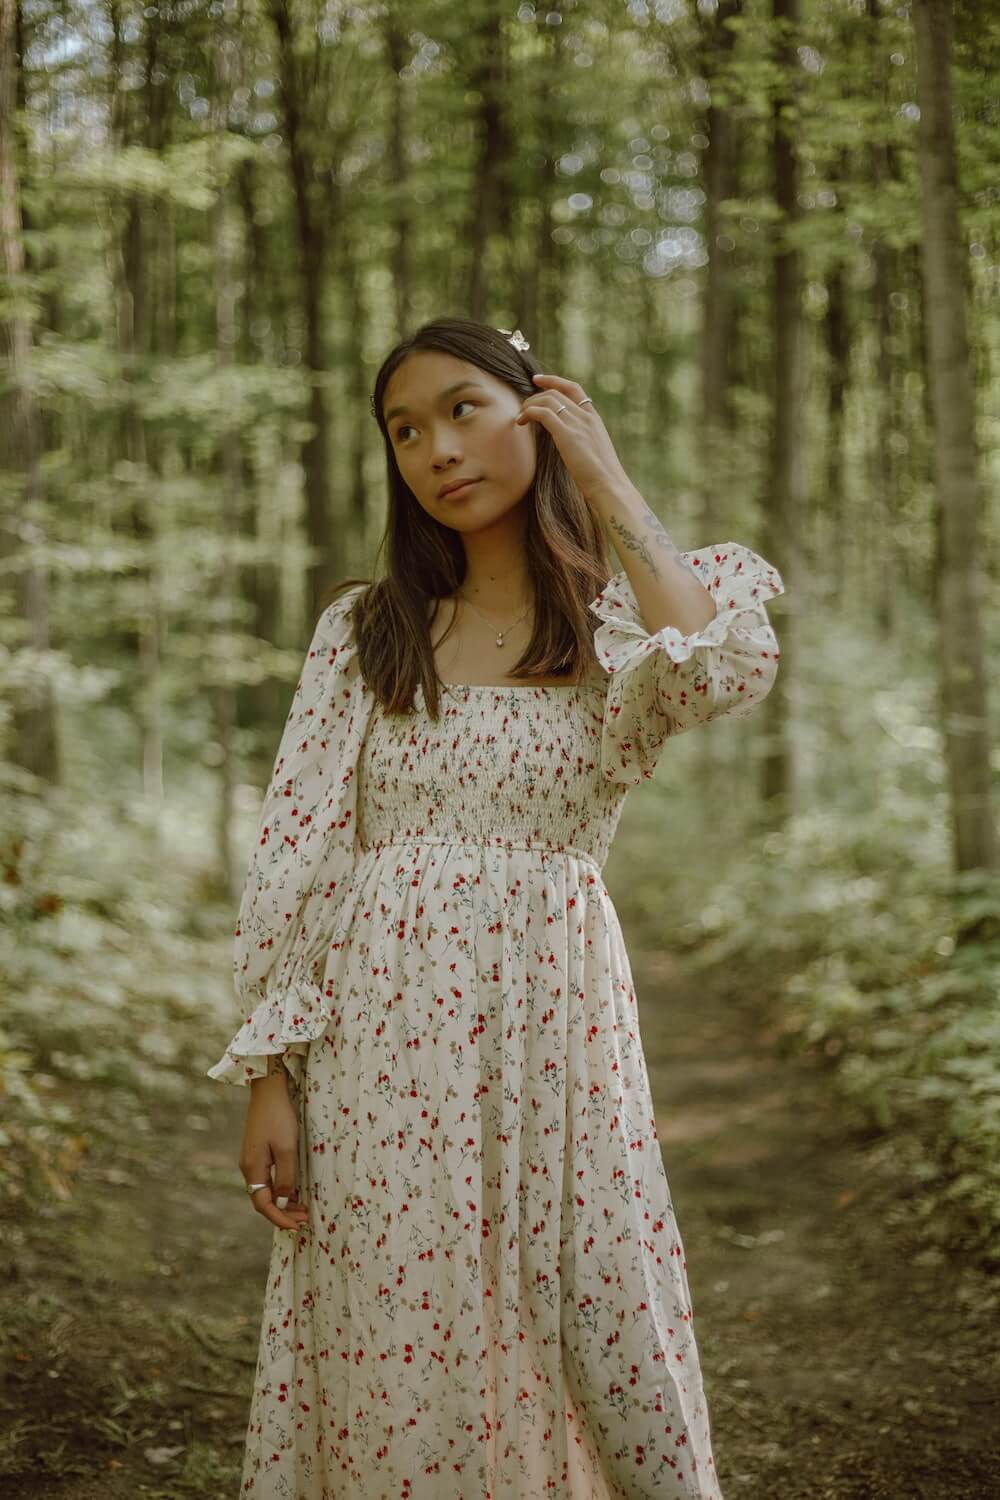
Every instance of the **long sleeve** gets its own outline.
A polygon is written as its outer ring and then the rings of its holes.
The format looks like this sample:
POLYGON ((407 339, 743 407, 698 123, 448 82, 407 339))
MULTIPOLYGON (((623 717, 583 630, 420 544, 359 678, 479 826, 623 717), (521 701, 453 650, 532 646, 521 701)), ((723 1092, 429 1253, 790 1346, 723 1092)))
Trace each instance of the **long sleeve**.
POLYGON ((297 684, 260 814, 234 935, 233 980, 246 1020, 207 1076, 238 1085, 266 1074, 268 1055, 285 1052, 288 1069, 296 1076, 308 1044, 326 1029, 331 1003, 322 990, 327 944, 354 865, 356 763, 372 702, 357 669, 357 658, 348 615, 356 590, 348 590, 321 614, 297 684))
POLYGON ((759 555, 739 543, 729 542, 680 554, 714 598, 718 614, 700 631, 687 635, 671 625, 651 634, 645 629, 634 591, 624 570, 615 575, 588 607, 602 620, 593 637, 599 663, 611 676, 606 702, 601 749, 602 772, 607 780, 634 784, 652 776, 665 739, 726 714, 745 717, 766 697, 775 679, 780 652, 764 603, 785 590, 778 572, 759 555))

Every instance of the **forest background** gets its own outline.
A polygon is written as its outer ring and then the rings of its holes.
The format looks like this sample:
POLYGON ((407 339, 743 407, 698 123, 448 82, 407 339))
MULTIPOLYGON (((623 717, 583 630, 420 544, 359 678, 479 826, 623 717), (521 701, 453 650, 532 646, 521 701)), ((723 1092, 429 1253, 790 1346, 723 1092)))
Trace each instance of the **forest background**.
MULTIPOLYGON (((781 571, 787 592, 768 606, 783 652, 777 686, 756 716, 681 737, 628 806, 605 874, 631 945, 682 956, 688 977, 724 968, 778 1008, 780 1047, 818 1057, 847 1129, 886 1139, 929 1248, 1000 1266, 1000 919, 995 828, 996 708, 987 677, 998 650, 998 182, 1000 19, 991 6, 935 0, 564 0, 558 4, 245 0, 136 5, 110 0, 0 0, 0 984, 0 1214, 13 1264, 24 1249, 23 1209, 63 1235, 98 1186, 141 1178, 163 1113, 209 1129, 203 1074, 237 1026, 228 946, 257 811, 320 599, 339 576, 372 576, 385 519, 385 459, 368 400, 376 368, 395 338, 440 313, 521 329, 548 370, 580 380, 594 398, 633 480, 682 549, 735 539, 756 548, 781 571)), ((26 1348, 47 1313, 35 1307, 7 1335, 26 1348)), ((0 1453, 17 1473, 18 1432, 0 1453)))

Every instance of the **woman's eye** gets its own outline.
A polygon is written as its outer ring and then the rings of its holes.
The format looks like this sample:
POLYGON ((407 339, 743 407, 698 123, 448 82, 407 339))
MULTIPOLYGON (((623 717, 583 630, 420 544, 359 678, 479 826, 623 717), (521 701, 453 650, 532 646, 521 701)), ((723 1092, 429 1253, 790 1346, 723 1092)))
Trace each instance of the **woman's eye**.
MULTIPOLYGON (((459 407, 467 404, 471 406, 475 407, 476 403, 467 397, 455 403, 452 409, 453 413, 459 407)), ((409 424, 403 424, 397 431, 396 435, 397 441, 403 441, 405 432, 409 430, 409 424)))

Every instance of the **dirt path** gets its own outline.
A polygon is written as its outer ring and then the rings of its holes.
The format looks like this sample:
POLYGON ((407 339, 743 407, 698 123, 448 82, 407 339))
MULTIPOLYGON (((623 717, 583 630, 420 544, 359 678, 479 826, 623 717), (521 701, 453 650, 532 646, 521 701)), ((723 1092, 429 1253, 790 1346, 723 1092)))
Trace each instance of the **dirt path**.
MULTIPOLYGON (((762 996, 686 977, 668 965, 632 954, 643 1005, 641 1023, 665 1160, 685 1249, 723 1494, 735 1500, 993 1500, 1000 1492, 1000 1372, 997 1361, 997 1290, 991 1278, 924 1251, 894 1156, 880 1143, 846 1140, 821 1070, 806 1060, 782 1060, 762 996)), ((0 1489, 12 1500, 183 1500, 235 1500, 270 1234, 236 1185, 245 1096, 207 1080, 188 1111, 165 1111, 134 1161, 95 1164, 90 1202, 50 1222, 36 1217, 24 1244, 3 1253, 4 1374, 0 1400, 0 1489)))
POLYGON ((775 1016, 768 1020, 766 996, 725 991, 637 958, 642 1031, 665 1163, 684 1244, 713 1427, 716 1461, 725 1500, 995 1500, 1000 1494, 1000 1349, 996 1279, 926 1249, 908 1203, 911 1185, 901 1175, 898 1154, 886 1140, 848 1139, 823 1069, 806 1058, 782 1058, 775 1016))

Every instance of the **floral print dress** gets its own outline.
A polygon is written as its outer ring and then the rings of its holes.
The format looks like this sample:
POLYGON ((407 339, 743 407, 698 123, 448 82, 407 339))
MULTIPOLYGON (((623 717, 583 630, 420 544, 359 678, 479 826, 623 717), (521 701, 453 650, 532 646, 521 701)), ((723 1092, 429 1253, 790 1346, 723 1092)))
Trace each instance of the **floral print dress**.
POLYGON ((601 621, 593 638, 603 681, 582 686, 448 686, 435 724, 418 688, 412 714, 384 715, 361 679, 349 622, 350 590, 322 613, 293 700, 261 814, 236 931, 234 972, 246 1020, 208 1076, 239 1085, 266 1073, 268 1054, 283 1051, 299 1119, 300 1193, 311 1214, 308 1228, 274 1231, 240 1495, 265 1500, 720 1500, 682 1246, 661 1157, 627 951, 602 870, 629 787, 652 775, 665 739, 724 714, 747 715, 770 691, 780 655, 764 604, 784 589, 777 571, 744 545, 728 543, 682 555, 715 599, 717 615, 700 633, 646 632, 627 574, 617 573, 589 606, 601 621))

